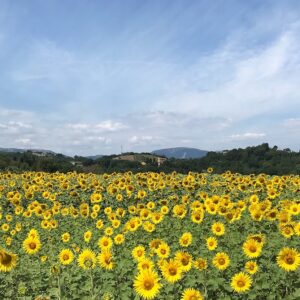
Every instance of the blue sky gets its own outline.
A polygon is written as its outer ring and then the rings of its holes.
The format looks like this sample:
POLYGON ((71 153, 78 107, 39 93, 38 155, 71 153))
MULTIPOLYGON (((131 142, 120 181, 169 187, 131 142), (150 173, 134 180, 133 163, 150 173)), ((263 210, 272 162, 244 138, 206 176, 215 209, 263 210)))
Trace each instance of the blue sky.
POLYGON ((160 148, 178 146, 195 147, 208 150, 220 150, 259 144, 264 142, 299 151, 300 124, 300 1, 224 1, 184 1, 149 0, 143 1, 67 1, 9 1, 0 0, 0 147, 44 148, 71 155, 80 155, 119 153, 121 144, 124 151, 149 151, 160 148))

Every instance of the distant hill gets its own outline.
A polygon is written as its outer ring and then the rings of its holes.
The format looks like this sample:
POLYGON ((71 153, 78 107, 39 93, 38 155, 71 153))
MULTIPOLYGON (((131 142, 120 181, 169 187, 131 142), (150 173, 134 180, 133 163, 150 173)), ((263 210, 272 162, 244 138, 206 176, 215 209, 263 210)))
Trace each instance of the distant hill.
POLYGON ((56 153, 50 150, 40 149, 28 149, 12 148, 0 148, 0 152, 17 153, 23 153, 28 151, 37 152, 48 154, 56 154, 56 153))
POLYGON ((84 156, 87 158, 94 160, 96 160, 103 157, 105 155, 92 155, 90 156, 84 156))
POLYGON ((154 154, 164 156, 168 158, 184 159, 197 158, 201 158, 207 155, 207 151, 202 150, 194 148, 180 147, 176 147, 174 148, 161 149, 157 150, 151 152, 154 154))

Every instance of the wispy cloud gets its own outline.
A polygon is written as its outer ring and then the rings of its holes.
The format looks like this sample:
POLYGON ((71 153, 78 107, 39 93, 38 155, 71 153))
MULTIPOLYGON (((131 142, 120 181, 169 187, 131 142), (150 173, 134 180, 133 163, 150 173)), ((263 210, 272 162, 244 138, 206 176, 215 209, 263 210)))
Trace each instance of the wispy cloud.
POLYGON ((236 140, 250 140, 254 139, 255 140, 267 137, 265 133, 260 133, 246 132, 248 133, 238 134, 234 134, 230 136, 231 139, 236 140))

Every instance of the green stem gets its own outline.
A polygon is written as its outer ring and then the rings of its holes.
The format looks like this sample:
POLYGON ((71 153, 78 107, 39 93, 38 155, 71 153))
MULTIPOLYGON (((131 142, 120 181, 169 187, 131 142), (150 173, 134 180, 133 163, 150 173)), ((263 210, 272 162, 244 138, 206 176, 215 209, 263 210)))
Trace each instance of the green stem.
POLYGON ((91 299, 95 299, 94 290, 94 283, 92 271, 91 269, 89 273, 90 277, 91 289, 91 299))
POLYGON ((58 300, 61 300, 61 288, 60 275, 57 276, 58 282, 58 300))

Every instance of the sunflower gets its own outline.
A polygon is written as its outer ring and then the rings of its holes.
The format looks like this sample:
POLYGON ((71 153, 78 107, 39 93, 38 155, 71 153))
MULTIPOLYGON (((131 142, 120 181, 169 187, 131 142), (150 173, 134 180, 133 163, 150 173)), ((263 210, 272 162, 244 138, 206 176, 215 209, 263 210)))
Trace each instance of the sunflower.
POLYGON ((262 249, 262 244, 251 238, 251 239, 246 240, 243 245, 243 250, 246 256, 250 258, 255 258, 260 256, 262 249))
POLYGON ((163 244, 163 241, 159 239, 153 239, 149 244, 149 246, 153 251, 158 249, 159 246, 162 242, 163 244))
POLYGON ((96 228, 99 229, 101 229, 104 225, 103 221, 99 219, 100 220, 97 220, 96 224, 96 228))
POLYGON ((216 249, 216 248, 218 244, 217 239, 214 237, 210 237, 206 239, 206 244, 208 249, 211 251, 215 249, 216 249))
POLYGON ((280 228, 279 228, 281 233, 284 237, 288 239, 290 238, 292 238, 290 237, 294 235, 294 231, 292 226, 290 224, 287 224, 280 226, 280 228))
POLYGON ((242 272, 239 273, 234 275, 231 280, 231 286, 235 292, 240 293, 248 291, 250 289, 252 282, 252 280, 250 276, 242 272))
POLYGON ((220 236, 224 235, 225 231, 225 227, 223 223, 217 222, 213 224, 211 228, 211 229, 213 233, 214 234, 218 236, 220 236))
POLYGON ((105 235, 110 236, 114 233, 112 232, 114 232, 112 227, 107 227, 104 232, 105 232, 105 235))
POLYGON ((155 225, 152 223, 148 221, 146 221, 143 225, 144 230, 148 232, 153 232, 155 229, 155 225))
POLYGON ((202 300, 204 299, 201 293, 200 292, 200 291, 190 288, 186 289, 185 289, 182 294, 181 299, 182 300, 202 300))
POLYGON ((200 224, 203 220, 204 216, 204 212, 201 208, 201 210, 198 209, 198 210, 193 211, 191 215, 191 219, 193 223, 200 224))
POLYGON ((205 270, 207 267, 207 261, 203 258, 199 257, 201 258, 196 259, 194 262, 194 267, 200 271, 205 270))
POLYGON ((9 272, 16 267, 17 261, 17 255, 6 251, 2 249, 0 249, 0 272, 9 272))
POLYGON ((191 255, 190 254, 186 252, 178 251, 175 255, 175 260, 177 260, 181 265, 182 270, 185 272, 189 271, 191 269, 193 260, 191 255))
POLYGON ((214 257, 212 262, 215 267, 220 270, 224 270, 228 267, 230 263, 230 259, 228 255, 227 254, 223 252, 218 252, 214 257))
POLYGON ((23 242, 23 249, 24 249, 26 253, 31 254, 35 254, 39 251, 41 247, 41 243, 39 239, 37 238, 27 237, 23 242))
POLYGON ((159 278, 157 273, 151 270, 147 270, 142 272, 141 272, 135 277, 134 284, 134 288, 137 294, 145 299, 153 299, 158 294, 161 287, 161 285, 159 282, 159 278))
POLYGON ((139 245, 135 247, 132 251, 132 255, 135 260, 139 261, 144 258, 145 254, 145 248, 143 246, 139 245))
POLYGON ((168 282, 173 283, 181 279, 182 277, 182 270, 181 266, 179 262, 173 259, 168 260, 170 261, 164 261, 166 262, 162 264, 161 269, 163 277, 168 281, 168 282))
POLYGON ((95 253, 89 249, 84 249, 79 255, 78 260, 78 264, 82 269, 87 270, 95 268, 97 259, 95 253))
POLYGON ((297 250, 292 248, 284 247, 285 248, 281 249, 277 256, 277 264, 283 269, 288 272, 290 271, 294 271, 299 267, 300 263, 300 254, 297 250))
POLYGON ((139 261, 138 266, 139 271, 152 270, 154 267, 154 263, 148 258, 144 257, 143 259, 139 261))
POLYGON ((70 234, 66 232, 67 233, 63 233, 61 237, 62 241, 65 243, 67 243, 70 239, 70 234))
POLYGON ((89 230, 85 232, 84 235, 84 240, 86 243, 90 242, 90 240, 92 236, 92 232, 89 230))
POLYGON ((162 242, 158 247, 157 251, 156 249, 157 256, 161 258, 165 258, 169 257, 170 252, 170 248, 166 243, 162 242))
POLYGON ((181 237, 179 240, 179 244, 183 247, 188 247, 192 242, 192 234, 189 232, 185 232, 181 237))
POLYGON ((254 261, 248 261, 247 263, 246 261, 245 268, 247 273, 251 274, 251 275, 256 273, 258 270, 258 266, 256 262, 254 261))
POLYGON ((107 270, 111 270, 114 266, 114 264, 112 254, 110 251, 104 250, 98 256, 98 261, 101 267, 107 270))
POLYGON ((98 245, 101 250, 108 250, 112 247, 113 243, 112 239, 109 237, 104 236, 102 237, 98 240, 98 245))
POLYGON ((39 234, 37 230, 35 229, 31 229, 28 234, 28 237, 35 238, 39 238, 39 234))
POLYGON ((124 235, 122 234, 117 234, 114 238, 114 243, 117 245, 123 244, 125 239, 124 235))
POLYGON ((69 264, 73 261, 74 257, 74 255, 72 251, 68 249, 63 249, 59 254, 59 258, 60 262, 64 265, 68 265, 69 264))

